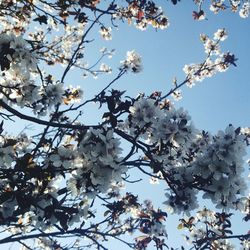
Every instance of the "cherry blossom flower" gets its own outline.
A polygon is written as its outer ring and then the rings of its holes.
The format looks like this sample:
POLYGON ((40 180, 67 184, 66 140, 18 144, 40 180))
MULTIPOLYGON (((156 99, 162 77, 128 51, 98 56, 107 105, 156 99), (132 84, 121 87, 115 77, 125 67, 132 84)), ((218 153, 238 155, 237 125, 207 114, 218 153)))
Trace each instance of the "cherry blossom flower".
POLYGON ((111 27, 105 28, 106 27, 101 27, 100 31, 99 32, 104 39, 107 40, 112 40, 111 29, 111 27))
POLYGON ((250 8, 250 2, 248 1, 244 3, 243 4, 239 12, 240 17, 245 18, 247 18, 249 16, 250 8))
POLYGON ((138 54, 133 50, 127 52, 127 56, 126 60, 121 61, 122 67, 123 68, 126 70, 128 70, 134 73, 140 73, 138 72, 142 71, 142 65, 141 56, 138 54))

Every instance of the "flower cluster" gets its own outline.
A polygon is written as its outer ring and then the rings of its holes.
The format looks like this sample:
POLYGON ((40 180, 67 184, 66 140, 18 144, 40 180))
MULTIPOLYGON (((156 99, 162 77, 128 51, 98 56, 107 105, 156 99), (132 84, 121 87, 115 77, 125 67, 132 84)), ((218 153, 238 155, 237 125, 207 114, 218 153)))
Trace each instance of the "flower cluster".
MULTIPOLYGON (((0 214, 1 221, 12 221, 18 224, 17 228, 15 225, 8 227, 8 231, 12 233, 29 232, 33 229, 45 230, 49 229, 57 222, 65 229, 71 224, 79 222, 80 217, 85 218, 88 210, 88 205, 83 203, 68 207, 66 204, 59 205, 60 196, 59 191, 62 185, 62 175, 58 174, 64 169, 76 168, 77 155, 71 146, 60 146, 57 150, 53 150, 43 162, 39 161, 33 154, 31 145, 32 140, 23 134, 18 137, 1 136, 0 148, 1 162, 1 180, 0 184, 1 188, 0 197, 1 195, 0 214)), ((42 147, 43 155, 47 152, 47 147, 42 147)))
POLYGON ((240 198, 235 204, 236 205, 236 209, 240 210, 245 216, 244 219, 246 221, 250 220, 250 194, 248 194, 248 196, 240 198))
POLYGON ((155 104, 155 100, 151 99, 140 98, 140 99, 134 102, 134 105, 129 108, 130 113, 131 117, 129 118, 129 122, 128 126, 132 129, 134 128, 138 130, 138 131, 142 131, 146 129, 146 128, 157 120, 160 114, 160 108, 155 104))
POLYGON ((242 7, 239 12, 240 17, 245 18, 247 18, 249 16, 250 8, 250 3, 249 1, 244 3, 243 3, 242 7))
POLYGON ((77 151, 78 153, 78 164, 72 163, 76 168, 76 170, 72 172, 71 177, 68 184, 74 196, 77 193, 91 193, 95 194, 99 192, 105 193, 110 188, 118 182, 122 181, 122 176, 128 169, 120 164, 122 159, 120 155, 122 151, 119 145, 120 143, 118 139, 114 137, 113 131, 110 129, 107 130, 103 129, 90 129, 84 136, 79 143, 77 151))
MULTIPOLYGON (((210 5, 209 8, 214 14, 218 14, 218 13, 227 9, 230 9, 232 12, 237 13, 238 13, 241 18, 246 18, 249 16, 250 4, 249 0, 212 0, 210 5)), ((206 14, 204 11, 204 9, 200 9, 203 2, 204 1, 197 0, 199 1, 193 1, 199 6, 199 10, 198 12, 194 11, 194 19, 200 20, 204 20, 206 16, 206 14)))
POLYGON ((172 212, 182 212, 183 210, 187 213, 197 207, 196 195, 198 190, 203 190, 204 194, 203 197, 211 199, 217 208, 229 209, 233 209, 239 198, 243 196, 246 189, 246 184, 243 178, 243 157, 245 154, 245 147, 244 136, 234 129, 232 125, 226 128, 225 132, 221 132, 211 140, 207 135, 203 134, 201 138, 197 138, 186 151, 179 153, 185 156, 185 161, 178 161, 178 167, 172 169, 172 175, 175 179, 176 182, 174 192, 166 193, 167 200, 165 203, 172 212), (181 191, 177 187, 179 186, 180 182, 182 186, 181 191))
MULTIPOLYGON (((231 226, 232 226, 230 221, 232 214, 228 214, 223 212, 221 213, 210 210, 206 208, 201 209, 203 210, 198 211, 194 218, 193 216, 185 219, 180 219, 181 223, 179 224, 178 229, 182 229, 184 228, 189 231, 189 235, 185 237, 188 242, 194 244, 198 249, 202 248, 215 249, 236 249, 232 242, 226 237, 232 235, 231 226)), ((243 234, 241 239, 240 239, 242 247, 241 249, 244 250, 248 249, 249 243, 249 239, 248 241, 249 236, 243 234)))
POLYGON ((138 72, 142 71, 142 65, 141 56, 138 54, 133 50, 127 52, 127 56, 125 60, 121 61, 122 66, 120 67, 123 69, 130 71, 134 73, 140 73, 138 72))
POLYGON ((167 237, 167 234, 166 229, 164 223, 167 217, 167 213, 164 212, 159 209, 154 209, 152 204, 150 201, 146 200, 141 208, 138 209, 136 214, 134 215, 135 219, 139 221, 140 225, 139 231, 144 234, 136 238, 136 249, 144 249, 153 241, 160 248, 164 246, 165 240, 164 242, 164 237, 167 237))
POLYGON ((187 213, 197 207, 196 193, 199 189, 205 191, 204 197, 212 200, 217 207, 229 208, 233 208, 239 197, 245 193, 246 185, 242 177, 243 171, 243 158, 245 154, 246 143, 245 142, 246 136, 241 133, 240 129, 236 129, 231 125, 226 128, 225 132, 221 131, 216 136, 212 137, 205 133, 200 133, 192 124, 190 116, 182 109, 176 110, 172 107, 165 108, 161 108, 154 98, 141 98, 135 101, 133 106, 129 109, 130 115, 127 121, 126 129, 139 140, 143 139, 152 146, 151 158, 153 168, 160 170, 163 174, 163 178, 170 178, 173 183, 170 187, 174 193, 170 192, 166 193, 167 200, 165 203, 172 212, 182 212, 183 210, 187 213))
POLYGON ((214 33, 214 39, 209 38, 207 35, 201 35, 200 38, 204 46, 205 52, 207 56, 206 60, 202 63, 198 64, 190 64, 184 66, 183 70, 186 75, 187 86, 192 87, 197 81, 199 82, 203 81, 206 77, 211 77, 218 72, 224 72, 228 69, 230 65, 236 66, 235 61, 237 60, 233 54, 220 52, 220 48, 219 43, 227 38, 227 33, 224 29, 220 29, 214 33))
POLYGON ((165 29, 169 26, 169 22, 167 17, 165 16, 161 7, 157 6, 154 2, 150 1, 130 1, 130 2, 127 8, 119 8, 116 13, 114 13, 113 17, 118 18, 126 18, 130 24, 131 23, 133 19, 135 22, 135 26, 139 29, 144 30, 146 29, 148 25, 151 25, 155 28, 165 29))
POLYGON ((100 32, 100 33, 103 38, 103 39, 107 40, 111 40, 112 38, 111 31, 111 27, 106 28, 102 26, 99 32, 100 32))
POLYGON ((235 130, 231 125, 226 128, 225 132, 221 131, 214 137, 211 146, 210 144, 204 153, 198 158, 195 169, 195 174, 209 180, 208 184, 205 185, 205 188, 208 192, 203 196, 206 198, 211 198, 218 208, 233 208, 234 204, 237 200, 239 195, 243 195, 247 185, 242 177, 244 171, 243 164, 243 157, 246 153, 244 140, 245 136, 241 134, 239 130, 235 130))
POLYGON ((15 35, 10 33, 10 34, 9 34, 4 33, 0 34, 0 44, 1 66, 1 71, 6 71, 10 70, 11 71, 11 75, 21 75, 24 79, 28 79, 30 71, 32 71, 36 70, 37 59, 35 53, 30 51, 32 50, 31 49, 28 43, 20 36, 15 36, 15 35))
POLYGON ((186 148, 190 147, 185 143, 191 142, 195 132, 196 131, 191 122, 190 123, 191 118, 186 111, 181 108, 177 110, 173 107, 169 108, 161 108, 157 103, 155 99, 149 98, 140 98, 134 102, 133 106, 129 108, 130 114, 127 121, 127 126, 129 129, 131 134, 138 134, 142 135, 148 142, 153 144, 157 143, 161 143, 161 145, 170 143, 177 147, 182 147, 186 148))

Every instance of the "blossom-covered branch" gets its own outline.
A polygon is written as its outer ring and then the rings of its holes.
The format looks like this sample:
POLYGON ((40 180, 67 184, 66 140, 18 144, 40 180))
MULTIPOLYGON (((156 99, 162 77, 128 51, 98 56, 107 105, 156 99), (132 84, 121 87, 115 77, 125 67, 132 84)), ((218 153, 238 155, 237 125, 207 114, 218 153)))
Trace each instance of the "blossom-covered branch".
MULTIPOLYGON (((250 143, 250 128, 236 128, 231 124, 214 135, 195 127, 190 115, 182 108, 176 108, 170 98, 180 99, 182 86, 192 87, 198 82, 236 65, 237 57, 230 52, 221 52, 220 45, 227 37, 227 30, 218 29, 211 38, 203 33, 200 37, 206 56, 202 63, 185 65, 183 69, 185 74, 184 81, 173 80, 173 88, 164 93, 158 91, 148 94, 142 93, 134 97, 124 95, 126 91, 119 90, 119 80, 131 73, 141 73, 143 57, 131 48, 117 66, 117 74, 88 99, 84 99, 82 87, 68 84, 71 74, 79 74, 78 85, 88 76, 98 77, 115 71, 104 61, 114 55, 114 49, 103 48, 88 62, 87 51, 98 38, 111 41, 113 29, 123 20, 143 31, 150 26, 156 29, 168 29, 169 21, 157 1, 137 0, 130 1, 68 0, 49 1, 37 0, 9 0, 0 2, 0 98, 1 116, 0 131, 0 223, 3 235, 0 244, 19 242, 23 249, 106 249, 111 238, 129 248, 142 250, 153 246, 160 250, 171 247, 168 241, 168 217, 172 213, 189 216, 180 220, 179 229, 186 229, 190 235, 185 238, 196 249, 232 249, 231 239, 238 239, 243 249, 249 249, 249 232, 234 234, 231 225, 232 211, 242 212, 244 221, 250 221, 250 200, 246 193, 247 183, 245 176, 244 159, 246 148, 250 143), (130 186, 146 178, 150 178, 150 184, 162 183, 165 195, 162 208, 156 208, 150 200, 141 201, 135 192, 123 191, 130 186), (98 103, 95 111, 100 113, 100 122, 84 124, 81 117, 91 103, 98 103), (35 132, 25 130, 17 134, 8 131, 9 123, 19 124, 21 119, 37 126, 35 132), (200 209, 200 196, 208 199, 217 210, 200 209), (139 178, 131 178, 132 171, 139 171, 139 178), (70 243, 61 242, 62 236, 71 239, 70 243)), ((233 12, 238 8, 241 17, 248 17, 249 1, 229 1, 229 6, 221 1, 212 1, 210 8, 214 13, 231 7, 233 12)), ((205 18, 203 1, 194 1, 198 6, 198 12, 193 13, 194 18, 200 20, 205 18)), ((175 5, 182 1, 170 1, 175 5)))

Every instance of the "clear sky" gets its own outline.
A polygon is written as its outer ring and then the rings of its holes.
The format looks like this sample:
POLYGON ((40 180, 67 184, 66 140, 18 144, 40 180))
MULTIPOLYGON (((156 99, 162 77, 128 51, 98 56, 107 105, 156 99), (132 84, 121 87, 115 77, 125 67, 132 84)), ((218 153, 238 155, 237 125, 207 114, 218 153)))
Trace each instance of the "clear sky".
MULTIPOLYGON (((176 76, 179 81, 185 80, 185 76, 182 69, 185 64, 202 62, 205 57, 203 46, 199 38, 200 33, 204 33, 212 37, 214 32, 221 28, 225 28, 229 35, 227 40, 222 43, 222 50, 234 53, 238 59, 236 67, 231 67, 226 73, 220 73, 212 78, 203 81, 192 88, 182 87, 183 97, 176 105, 187 110, 191 116, 196 127, 215 133, 220 129, 224 129, 230 122, 235 126, 250 126, 250 76, 250 18, 243 19, 237 14, 226 11, 215 15, 207 9, 207 20, 201 21, 193 21, 192 11, 197 9, 192 1, 183 0, 174 7, 168 0, 155 1, 162 6, 170 21, 170 25, 167 29, 155 31, 152 27, 143 32, 138 30, 132 25, 130 26, 126 23, 118 23, 119 27, 112 32, 113 38, 110 42, 99 39, 98 34, 93 32, 88 38, 98 38, 86 48, 86 58, 94 61, 100 48, 104 46, 110 49, 116 48, 114 58, 103 61, 112 66, 114 72, 110 75, 101 76, 96 80, 90 77, 86 79, 80 79, 73 69, 67 79, 69 84, 79 85, 83 88, 85 97, 90 97, 99 92, 113 78, 121 60, 123 60, 128 50, 136 50, 142 57, 144 70, 138 74, 127 74, 112 87, 122 90, 127 90, 126 94, 133 97, 142 92, 149 94, 157 90, 167 93, 172 88, 172 79, 176 76)), ((145 189, 149 184, 147 179, 143 184, 136 184, 136 191, 145 198, 156 198, 155 202, 160 205, 162 196, 155 187, 145 189)), ((87 123, 92 124, 101 120, 101 115, 91 109, 84 110, 83 120, 87 123)), ((171 234, 172 227, 176 228, 177 223, 166 227, 171 229, 168 236, 177 248, 175 240, 176 234, 171 234)), ((112 243, 112 250, 118 249, 116 243, 112 243)))

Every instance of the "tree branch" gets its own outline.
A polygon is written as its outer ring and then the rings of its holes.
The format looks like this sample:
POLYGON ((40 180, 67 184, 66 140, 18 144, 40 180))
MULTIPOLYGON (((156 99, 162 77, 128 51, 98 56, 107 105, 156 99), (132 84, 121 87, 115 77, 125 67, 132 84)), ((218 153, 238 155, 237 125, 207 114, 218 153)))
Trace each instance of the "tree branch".
POLYGON ((98 128, 102 126, 100 125, 77 125, 66 123, 68 124, 62 123, 57 123, 55 122, 42 120, 35 117, 32 117, 24 114, 18 111, 7 104, 2 100, 0 100, 0 106, 2 107, 14 115, 20 118, 21 119, 33 122, 38 124, 43 125, 59 128, 77 129, 80 130, 89 129, 87 128, 93 127, 98 128))

